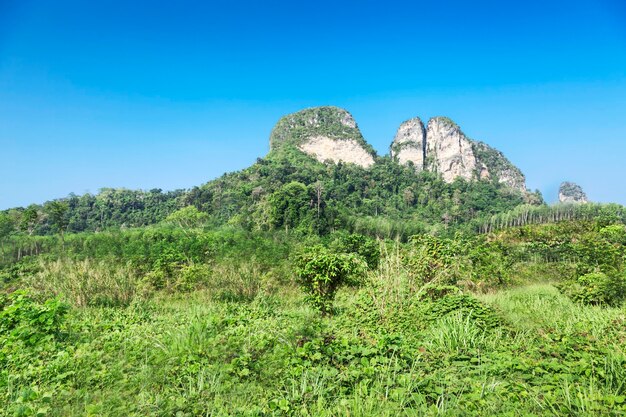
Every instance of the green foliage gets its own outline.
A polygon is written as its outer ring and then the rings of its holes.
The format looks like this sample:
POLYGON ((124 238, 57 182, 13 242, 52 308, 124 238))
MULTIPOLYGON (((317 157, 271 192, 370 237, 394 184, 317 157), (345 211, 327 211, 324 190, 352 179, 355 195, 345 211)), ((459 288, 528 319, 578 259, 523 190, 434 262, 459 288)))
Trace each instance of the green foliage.
POLYGON ((574 301, 594 305, 610 305, 608 306, 620 305, 626 297, 626 277, 617 273, 609 274, 601 272, 593 272, 580 276, 578 279, 565 281, 558 285, 559 290, 568 296, 574 301))
POLYGON ((340 286, 346 284, 349 277, 362 271, 364 266, 363 260, 354 254, 334 253, 321 246, 315 246, 298 255, 295 260, 296 274, 298 278, 298 282, 306 294, 308 301, 324 315, 330 313, 336 293, 340 286))
POLYGON ((0 357, 1 364, 16 346, 34 347, 45 339, 59 339, 63 337, 65 322, 68 311, 68 306, 57 299, 49 299, 42 303, 37 302, 24 291, 18 291, 8 294, 0 294, 0 338, 1 342, 0 357))
POLYGON ((0 213, 0 240, 4 240, 15 230, 15 226, 11 218, 8 213, 0 213))
POLYGON ((369 269, 375 269, 378 267, 380 260, 380 244, 375 240, 359 234, 344 234, 338 233, 336 237, 331 244, 331 248, 336 252, 351 253, 358 255, 364 259, 369 269))
POLYGON ((210 218, 208 214, 201 212, 194 206, 187 206, 172 213, 166 217, 165 222, 173 224, 185 229, 202 227, 207 224, 210 218))
POLYGON ((467 242, 465 247, 467 260, 466 273, 468 277, 475 289, 484 289, 501 287, 510 283, 510 277, 513 266, 513 258, 510 256, 508 247, 500 242, 496 241, 487 241, 480 239, 472 239, 467 242))
POLYGON ((626 222, 626 212, 623 206, 615 204, 602 204, 594 203, 582 204, 564 203, 549 206, 545 205, 536 206, 530 205, 520 205, 509 211, 504 211, 493 215, 485 221, 475 221, 476 226, 476 230, 487 233, 512 227, 522 227, 535 224, 542 224, 577 221, 597 221, 604 226, 616 223, 622 223, 626 222))
POLYGON ((41 220, 41 215, 39 210, 36 205, 30 205, 21 213, 20 228, 22 231, 26 232, 29 236, 33 234, 36 228, 41 220))
POLYGON ((283 186, 269 197, 270 211, 270 220, 274 227, 279 228, 284 228, 285 230, 294 229, 300 227, 306 230, 311 225, 311 211, 309 194, 306 186, 302 183, 293 181, 283 186))
POLYGON ((626 226, 623 224, 615 224, 604 227, 599 230, 600 236, 608 242, 614 245, 626 245, 626 226))
POLYGON ((437 321, 451 315, 459 315, 472 321, 475 326, 482 329, 490 328, 494 329, 502 326, 502 322, 494 310, 470 295, 464 294, 447 294, 436 299, 428 308, 428 312, 427 316, 429 320, 437 321))
MULTIPOLYGON (((136 298, 128 305, 97 305, 57 310, 38 298, 11 293, 2 296, 0 323, 11 323, 0 334, 0 390, 1 414, 66 416, 81 415, 257 415, 261 416, 412 415, 619 415, 626 412, 626 353, 623 348, 626 322, 623 309, 575 304, 548 285, 493 291, 478 297, 452 286, 414 285, 407 274, 400 253, 405 244, 388 242, 377 270, 369 271, 359 288, 345 288, 336 298, 337 309, 332 317, 320 317, 304 305, 289 283, 276 278, 274 270, 264 271, 263 258, 238 260, 225 256, 210 263, 183 264, 178 271, 181 287, 160 293, 152 301, 136 298), (33 332, 40 335, 28 344, 33 332)), ((245 251, 246 234, 234 238, 240 259, 245 251)))
POLYGON ((424 284, 434 282, 441 284, 455 284, 459 278, 456 259, 459 242, 449 239, 443 238, 439 238, 429 235, 418 235, 412 237, 408 249, 404 255, 404 261, 412 274, 424 284))
POLYGON ((55 200, 48 203, 43 207, 45 211, 49 217, 52 227, 59 233, 63 235, 69 224, 68 212, 69 210, 69 206, 68 202, 55 200))

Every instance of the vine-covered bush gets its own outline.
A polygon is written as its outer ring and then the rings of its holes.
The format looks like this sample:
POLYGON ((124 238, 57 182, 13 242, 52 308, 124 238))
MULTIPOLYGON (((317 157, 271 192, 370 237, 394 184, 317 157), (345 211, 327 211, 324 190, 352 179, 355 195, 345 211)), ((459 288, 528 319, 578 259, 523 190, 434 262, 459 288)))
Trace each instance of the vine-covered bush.
POLYGON ((24 291, 17 291, 10 294, 0 294, 0 339, 2 348, 0 352, 0 360, 16 343, 25 346, 34 346, 46 339, 58 339, 62 337, 63 328, 69 307, 56 298, 48 300, 42 303, 38 302, 32 298, 24 291))
POLYGON ((365 261, 355 254, 335 253, 319 245, 313 247, 296 257, 296 272, 299 283, 306 294, 308 301, 325 315, 331 311, 333 301, 340 286, 346 284, 350 276, 363 271, 365 267, 365 261))
POLYGON ((626 279, 623 275, 617 274, 607 274, 603 272, 593 272, 581 276, 574 280, 566 281, 558 285, 559 290, 564 294, 570 297, 572 300, 586 304, 615 306, 621 304, 626 297, 626 279))

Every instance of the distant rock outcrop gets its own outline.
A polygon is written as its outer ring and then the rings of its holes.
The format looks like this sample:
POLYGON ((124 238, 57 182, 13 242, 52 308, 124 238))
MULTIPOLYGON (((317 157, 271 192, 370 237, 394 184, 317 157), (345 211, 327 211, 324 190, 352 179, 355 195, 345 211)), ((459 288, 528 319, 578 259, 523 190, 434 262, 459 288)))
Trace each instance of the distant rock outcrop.
POLYGON ((372 147, 366 143, 358 127, 351 114, 345 110, 337 107, 326 106, 307 109, 285 116, 279 120, 272 132, 270 138, 270 150, 275 150, 287 145, 295 146, 303 152, 314 157, 321 162, 327 161, 353 163, 365 168, 369 167, 375 163, 375 153, 372 147))
POLYGON ((417 171, 421 171, 424 167, 426 148, 426 130, 420 118, 416 117, 402 123, 399 128, 393 141, 390 147, 390 157, 401 164, 413 163, 417 171))
POLYGON ((526 193, 525 178, 521 171, 515 166, 499 151, 481 142, 474 141, 466 137, 457 124, 445 117, 435 117, 429 121, 427 130, 419 118, 411 119, 401 124, 391 146, 391 157, 402 164, 412 163, 418 171, 425 170, 439 173, 447 183, 459 177, 469 180, 479 179, 486 180, 494 178, 511 188, 526 193))
POLYGON ((564 182, 560 185, 559 192, 559 202, 564 203, 588 203, 588 199, 581 186, 572 182, 564 182))

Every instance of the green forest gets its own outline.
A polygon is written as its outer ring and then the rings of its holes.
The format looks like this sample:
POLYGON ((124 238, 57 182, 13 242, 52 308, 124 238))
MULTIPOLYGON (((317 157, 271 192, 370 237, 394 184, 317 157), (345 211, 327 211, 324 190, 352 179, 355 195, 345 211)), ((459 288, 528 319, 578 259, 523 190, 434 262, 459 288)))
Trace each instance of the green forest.
POLYGON ((244 170, 227 174, 195 188, 177 191, 108 189, 0 212, 0 416, 621 416, 626 414, 626 210, 618 204, 546 204, 540 192, 516 192, 493 179, 445 182, 436 172, 417 172, 412 165, 402 166, 385 155, 368 169, 351 164, 321 163, 292 147, 280 147, 244 170))

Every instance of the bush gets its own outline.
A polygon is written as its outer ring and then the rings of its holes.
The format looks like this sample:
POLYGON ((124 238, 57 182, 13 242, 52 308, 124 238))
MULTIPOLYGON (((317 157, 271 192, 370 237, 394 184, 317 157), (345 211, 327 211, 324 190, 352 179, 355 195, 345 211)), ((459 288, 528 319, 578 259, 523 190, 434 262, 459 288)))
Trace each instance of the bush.
POLYGON ((361 256, 366 262, 369 269, 374 269, 378 267, 380 260, 380 250, 378 242, 375 240, 359 234, 351 234, 347 235, 344 235, 333 242, 332 246, 337 252, 352 253, 361 256))
POLYGON ((483 329, 492 328, 496 328, 503 325, 495 310, 469 295, 456 293, 458 294, 449 293, 435 300, 428 308, 428 317, 434 321, 438 321, 452 314, 460 314, 465 317, 471 316, 472 320, 476 326, 483 329))
POLYGON ((575 280, 565 281, 557 286, 560 291, 569 297, 574 301, 586 304, 597 305, 606 305, 613 306, 621 304, 626 296, 626 280, 623 275, 615 274, 608 274, 601 272, 593 272, 581 276, 575 280))
POLYGON ((403 255, 403 261, 411 274, 423 284, 429 283, 448 284, 455 285, 460 277, 459 249, 457 243, 451 239, 439 238, 429 235, 418 235, 411 238, 408 248, 403 255))
POLYGON ((361 258, 354 254, 334 253, 321 246, 315 246, 306 252, 296 257, 296 273, 300 284, 307 296, 308 301, 324 315, 329 313, 338 288, 347 282, 350 276, 364 271, 365 263, 361 258))

